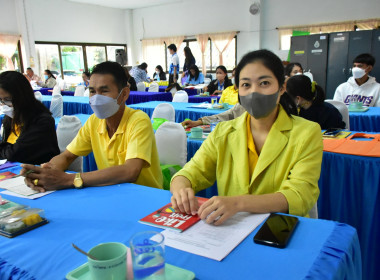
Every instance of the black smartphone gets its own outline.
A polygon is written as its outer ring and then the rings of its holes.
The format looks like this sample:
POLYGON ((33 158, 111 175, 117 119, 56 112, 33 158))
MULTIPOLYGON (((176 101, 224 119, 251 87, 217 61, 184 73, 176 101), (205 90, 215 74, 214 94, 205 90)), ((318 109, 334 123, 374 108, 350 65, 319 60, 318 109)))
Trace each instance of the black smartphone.
POLYGON ((323 134, 325 136, 330 137, 334 137, 338 134, 339 134, 342 129, 338 128, 330 128, 326 130, 323 134))
POLYGON ((256 234, 253 239, 255 243, 274 247, 281 248, 285 248, 292 234, 298 223, 298 218, 296 217, 284 215, 280 214, 272 213, 265 222, 256 234))

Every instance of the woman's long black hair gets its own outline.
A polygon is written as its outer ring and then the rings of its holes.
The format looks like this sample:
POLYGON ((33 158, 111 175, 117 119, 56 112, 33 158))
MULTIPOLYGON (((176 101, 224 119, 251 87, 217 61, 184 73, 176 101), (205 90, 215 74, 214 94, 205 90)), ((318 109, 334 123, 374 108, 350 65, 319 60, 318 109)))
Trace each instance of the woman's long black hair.
POLYGON ((194 64, 190 66, 189 69, 190 81, 193 77, 195 79, 193 80, 197 80, 199 76, 200 70, 199 72, 199 68, 195 65, 194 64), (192 75, 190 70, 193 69, 195 71, 195 75, 194 76, 192 75))
MULTIPOLYGON (((284 68, 281 60, 273 52, 263 49, 265 50, 259 50, 250 52, 243 56, 236 68, 235 75, 235 82, 238 88, 239 86, 240 71, 248 64, 256 62, 260 62, 273 73, 277 80, 280 88, 284 85, 285 77, 284 72, 284 68)), ((292 114, 297 115, 297 111, 296 106, 292 98, 285 92, 281 96, 280 103, 286 112, 289 116, 292 114)))
MULTIPOLYGON (((11 95, 12 100, 12 104, 14 112, 13 118, 8 117, 10 116, 5 116, 3 120, 4 135, 8 137, 12 130, 16 135, 15 126, 21 127, 21 132, 29 126, 36 116, 42 113, 47 113, 51 114, 47 107, 46 107, 39 101, 35 97, 34 92, 28 80, 21 74, 15 71, 6 71, 0 74, 0 88, 7 92, 11 95)), ((7 140, 3 138, 3 142, 7 140)))

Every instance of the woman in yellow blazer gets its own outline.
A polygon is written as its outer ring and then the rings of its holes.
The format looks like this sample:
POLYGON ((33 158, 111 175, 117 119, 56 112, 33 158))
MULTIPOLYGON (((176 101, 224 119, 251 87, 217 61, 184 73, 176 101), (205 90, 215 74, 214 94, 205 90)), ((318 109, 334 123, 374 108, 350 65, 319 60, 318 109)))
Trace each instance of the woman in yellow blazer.
POLYGON ((221 224, 238 212, 266 213, 271 212, 282 212, 302 216, 306 216, 317 200, 319 194, 318 181, 320 174, 322 155, 322 139, 320 125, 290 114, 294 108, 294 103, 289 102, 285 92, 283 67, 280 59, 270 51, 260 50, 245 54, 236 69, 236 79, 239 91, 239 102, 248 111, 236 119, 220 123, 205 141, 192 159, 173 178, 171 183, 172 201, 174 208, 180 211, 199 215, 209 223, 221 224), (219 196, 214 196, 199 208, 194 193, 212 185, 217 180, 219 196))

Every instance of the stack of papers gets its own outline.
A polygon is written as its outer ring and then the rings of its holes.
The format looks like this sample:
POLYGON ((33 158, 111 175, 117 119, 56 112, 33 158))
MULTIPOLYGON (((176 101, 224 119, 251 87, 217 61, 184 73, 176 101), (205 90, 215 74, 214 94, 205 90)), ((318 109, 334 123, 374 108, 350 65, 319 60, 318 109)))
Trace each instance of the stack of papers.
POLYGON ((24 179, 26 179, 22 176, 18 177, 5 180, 0 182, 0 188, 5 189, 7 190, 0 193, 30 199, 34 199, 48 194, 53 192, 54 191, 49 191, 42 193, 40 193, 30 188, 25 184, 24 179))
POLYGON ((165 245, 181 250, 202 256, 219 261, 223 260, 232 250, 236 247, 259 225, 270 215, 268 214, 253 214, 245 212, 242 212, 237 214, 228 220, 223 225, 217 226, 211 225, 206 223, 202 220, 185 231, 181 233, 167 229, 161 232, 165 238, 165 245))

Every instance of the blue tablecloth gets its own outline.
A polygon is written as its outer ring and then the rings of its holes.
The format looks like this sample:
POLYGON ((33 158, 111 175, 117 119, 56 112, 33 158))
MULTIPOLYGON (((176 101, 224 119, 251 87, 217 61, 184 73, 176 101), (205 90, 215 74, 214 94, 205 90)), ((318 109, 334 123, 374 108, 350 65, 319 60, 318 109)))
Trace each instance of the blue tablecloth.
POLYGON ((380 107, 370 107, 368 111, 366 112, 349 112, 350 126, 350 130, 357 131, 378 132, 380 132, 380 107))
MULTIPOLYGON (((200 105, 197 103, 185 103, 173 102, 169 104, 172 104, 175 109, 176 118, 175 122, 181 122, 186 119, 196 120, 201 117, 213 115, 226 111, 227 110, 214 110, 195 108, 190 107, 193 106, 200 105)), ((159 104, 164 102, 155 101, 150 102, 142 103, 132 105, 128 106, 135 109, 139 109, 147 113, 151 118, 154 108, 159 104)), ((229 107, 232 108, 232 106, 229 107)))
MULTIPOLYGON (((85 114, 92 114, 93 112, 89 104, 89 97, 71 96, 63 96, 63 113, 64 115, 85 114)), ((50 108, 50 107, 52 96, 43 96, 43 103, 46 107, 50 108)))
MULTIPOLYGON (((363 279, 378 279, 380 276, 380 267, 376 264, 380 264, 380 158, 372 157, 366 157, 334 153, 324 152, 321 172, 321 176, 319 182, 320 194, 318 202, 318 206, 319 218, 333 220, 349 224, 357 229, 360 242, 363 261, 363 279)), ((204 141, 188 139, 188 160, 190 160, 194 155, 204 141)), ((211 197, 218 194, 216 185, 202 191, 199 195, 207 197, 211 197)))
POLYGON ((127 101, 126 102, 127 105, 141 103, 151 101, 172 101, 172 95, 169 91, 169 93, 161 92, 147 92, 131 91, 130 95, 127 101))
POLYGON ((218 102, 219 102, 219 101, 221 97, 222 96, 189 96, 189 103, 198 103, 207 102, 211 103, 211 98, 217 98, 218 102))
MULTIPOLYGON (((34 92, 39 91, 40 91, 42 95, 50 95, 51 97, 52 93, 52 90, 54 89, 50 88, 43 88, 39 90, 34 90, 34 92)), ((61 91, 61 95, 64 96, 74 96, 74 92, 72 91, 61 91)))
MULTIPOLYGON (((89 104, 89 97, 71 96, 63 96, 63 115, 86 114, 92 114, 93 112, 89 104)), ((169 93, 163 93, 131 92, 126 104, 130 105, 131 104, 149 101, 152 100, 162 100, 156 102, 160 103, 163 101, 171 101, 173 96, 169 93)), ((43 103, 46 107, 50 108, 52 96, 43 96, 43 103)))
MULTIPOLYGON (((165 92, 165 89, 168 87, 166 86, 159 86, 159 92, 165 92)), ((146 92, 148 92, 149 88, 150 87, 146 87, 146 92)))
MULTIPOLYGON (((44 209, 50 223, 13 239, 0 237, 0 279, 63 279, 67 273, 86 262, 87 258, 72 248, 71 243, 74 243, 86 251, 97 244, 110 241, 121 242, 127 245, 130 238, 134 233, 149 230, 162 230, 138 223, 139 219, 170 202, 171 192, 132 184, 122 184, 114 186, 85 188, 81 190, 69 189, 56 192, 35 200, 30 200, 3 195, 5 198, 27 205, 44 209)), ((361 279, 361 259, 359 245, 355 229, 347 225, 330 221, 301 218, 287 249, 279 249, 256 244, 252 240, 257 228, 221 262, 216 261, 168 247, 165 253, 166 262, 194 272, 198 279, 318 279, 361 279)), ((16 172, 17 168, 9 169, 16 172)))

